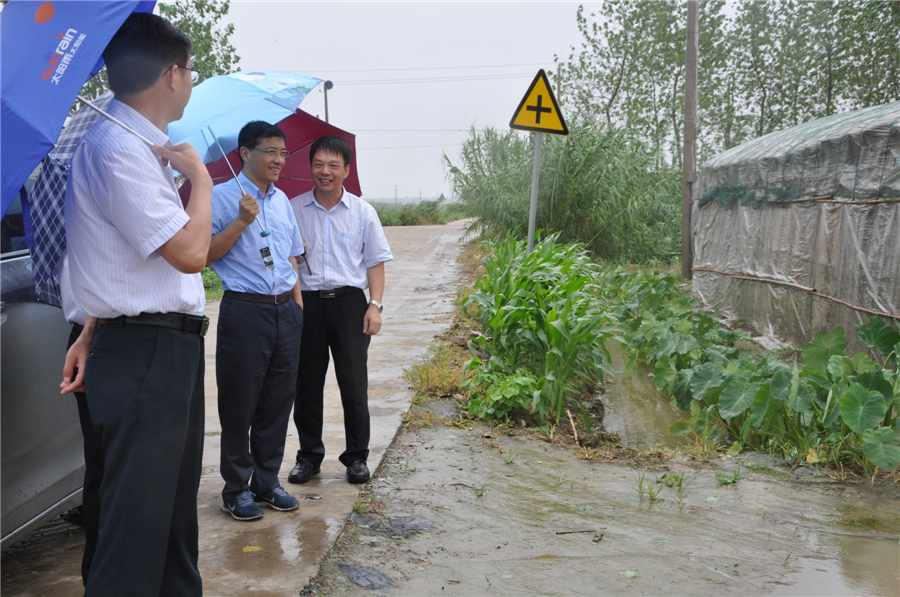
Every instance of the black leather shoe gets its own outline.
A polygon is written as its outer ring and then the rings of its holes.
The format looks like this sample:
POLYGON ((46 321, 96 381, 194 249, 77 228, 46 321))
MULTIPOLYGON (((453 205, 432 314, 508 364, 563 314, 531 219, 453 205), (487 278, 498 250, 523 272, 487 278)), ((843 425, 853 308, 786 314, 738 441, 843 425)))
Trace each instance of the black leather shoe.
POLYGON ((359 460, 347 467, 347 477, 349 482, 352 483, 358 484, 367 482, 370 478, 370 473, 365 461, 359 460))
POLYGON ((308 460, 301 458, 297 462, 289 474, 288 479, 289 483, 302 484, 308 482, 311 478, 313 476, 320 473, 320 467, 315 465, 308 460))

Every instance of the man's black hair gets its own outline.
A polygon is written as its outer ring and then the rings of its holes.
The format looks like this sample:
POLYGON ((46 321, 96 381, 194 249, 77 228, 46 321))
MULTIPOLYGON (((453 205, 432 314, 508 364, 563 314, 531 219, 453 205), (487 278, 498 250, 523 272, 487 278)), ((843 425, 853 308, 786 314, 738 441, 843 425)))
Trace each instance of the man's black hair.
POLYGON ((261 141, 274 137, 278 137, 286 141, 287 139, 285 133, 275 125, 262 121, 252 121, 243 126, 239 134, 238 141, 238 154, 243 167, 244 161, 239 148, 246 147, 250 149, 255 148, 261 141))
POLYGON ((164 18, 148 13, 133 13, 128 17, 109 43, 103 53, 103 58, 106 64, 110 88, 117 94, 129 95, 149 89, 169 67, 175 66, 188 67, 193 43, 180 29, 164 18))
POLYGON ((321 150, 325 152, 342 156, 344 161, 344 167, 350 166, 352 158, 352 151, 350 145, 344 138, 336 136, 328 136, 317 139, 310 147, 309 157, 311 165, 317 152, 321 150))

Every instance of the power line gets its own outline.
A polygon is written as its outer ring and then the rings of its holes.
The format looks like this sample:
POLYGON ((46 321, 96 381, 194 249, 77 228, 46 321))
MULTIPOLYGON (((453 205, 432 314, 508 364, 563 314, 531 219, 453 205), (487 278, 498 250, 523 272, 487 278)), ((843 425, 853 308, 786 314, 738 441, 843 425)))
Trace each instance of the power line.
POLYGON ((358 85, 369 85, 376 84, 380 85, 391 84, 407 84, 430 83, 456 82, 475 81, 488 81, 526 77, 532 77, 533 73, 512 73, 508 74, 484 75, 453 77, 419 78, 417 79, 395 79, 346 81, 344 80, 335 80, 335 84, 343 86, 358 85))
POLYGON ((446 143, 444 144, 430 145, 408 146, 380 147, 373 148, 367 147, 357 147, 357 152, 367 150, 377 150, 400 149, 423 148, 445 147, 450 146, 456 146, 464 144, 462 143, 446 143))
MULTIPOLYGON (((470 129, 364 129, 349 127, 347 130, 351 130, 354 132, 469 132, 470 129)), ((479 128, 475 130, 483 130, 485 129, 479 128)))
POLYGON ((525 63, 515 64, 493 65, 456 66, 434 67, 393 68, 381 69, 354 69, 344 70, 322 69, 320 68, 307 71, 299 70, 288 70, 282 71, 300 74, 305 74, 310 72, 337 73, 370 72, 394 72, 407 71, 469 69, 502 68, 532 66, 548 66, 545 61, 540 63, 525 63))

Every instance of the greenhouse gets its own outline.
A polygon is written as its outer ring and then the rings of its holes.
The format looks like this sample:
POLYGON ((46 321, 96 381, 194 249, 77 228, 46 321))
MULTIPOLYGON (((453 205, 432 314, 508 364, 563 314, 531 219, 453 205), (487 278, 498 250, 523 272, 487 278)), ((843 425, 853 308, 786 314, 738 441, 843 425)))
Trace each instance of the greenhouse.
POLYGON ((755 329, 762 344, 771 349, 785 343, 799 346, 813 339, 814 334, 842 326, 847 334, 847 355, 867 349, 857 336, 856 325, 878 315, 896 327, 900 322, 900 101, 889 104, 839 114, 766 135, 715 156, 702 166, 693 204, 693 296, 725 321, 743 323, 755 329))

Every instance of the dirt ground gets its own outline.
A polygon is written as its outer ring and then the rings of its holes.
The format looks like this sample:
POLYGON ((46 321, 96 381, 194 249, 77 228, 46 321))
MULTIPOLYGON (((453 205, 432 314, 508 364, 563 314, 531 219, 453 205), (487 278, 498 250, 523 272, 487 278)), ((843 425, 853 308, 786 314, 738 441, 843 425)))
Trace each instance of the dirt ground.
POLYGON ((704 463, 679 456, 673 459, 583 460, 574 446, 548 442, 532 433, 507 433, 460 419, 454 399, 440 399, 412 406, 410 422, 401 429, 341 536, 303 595, 721 595, 894 596, 900 593, 900 490, 888 482, 846 484, 804 468, 793 472, 778 459, 760 454, 712 458, 704 463), (675 485, 666 486, 670 473, 684 474, 686 491, 680 504, 675 485), (659 499, 639 498, 637 481, 642 474, 659 499), (717 481, 716 474, 730 475, 740 467, 738 482, 725 486, 717 481))

